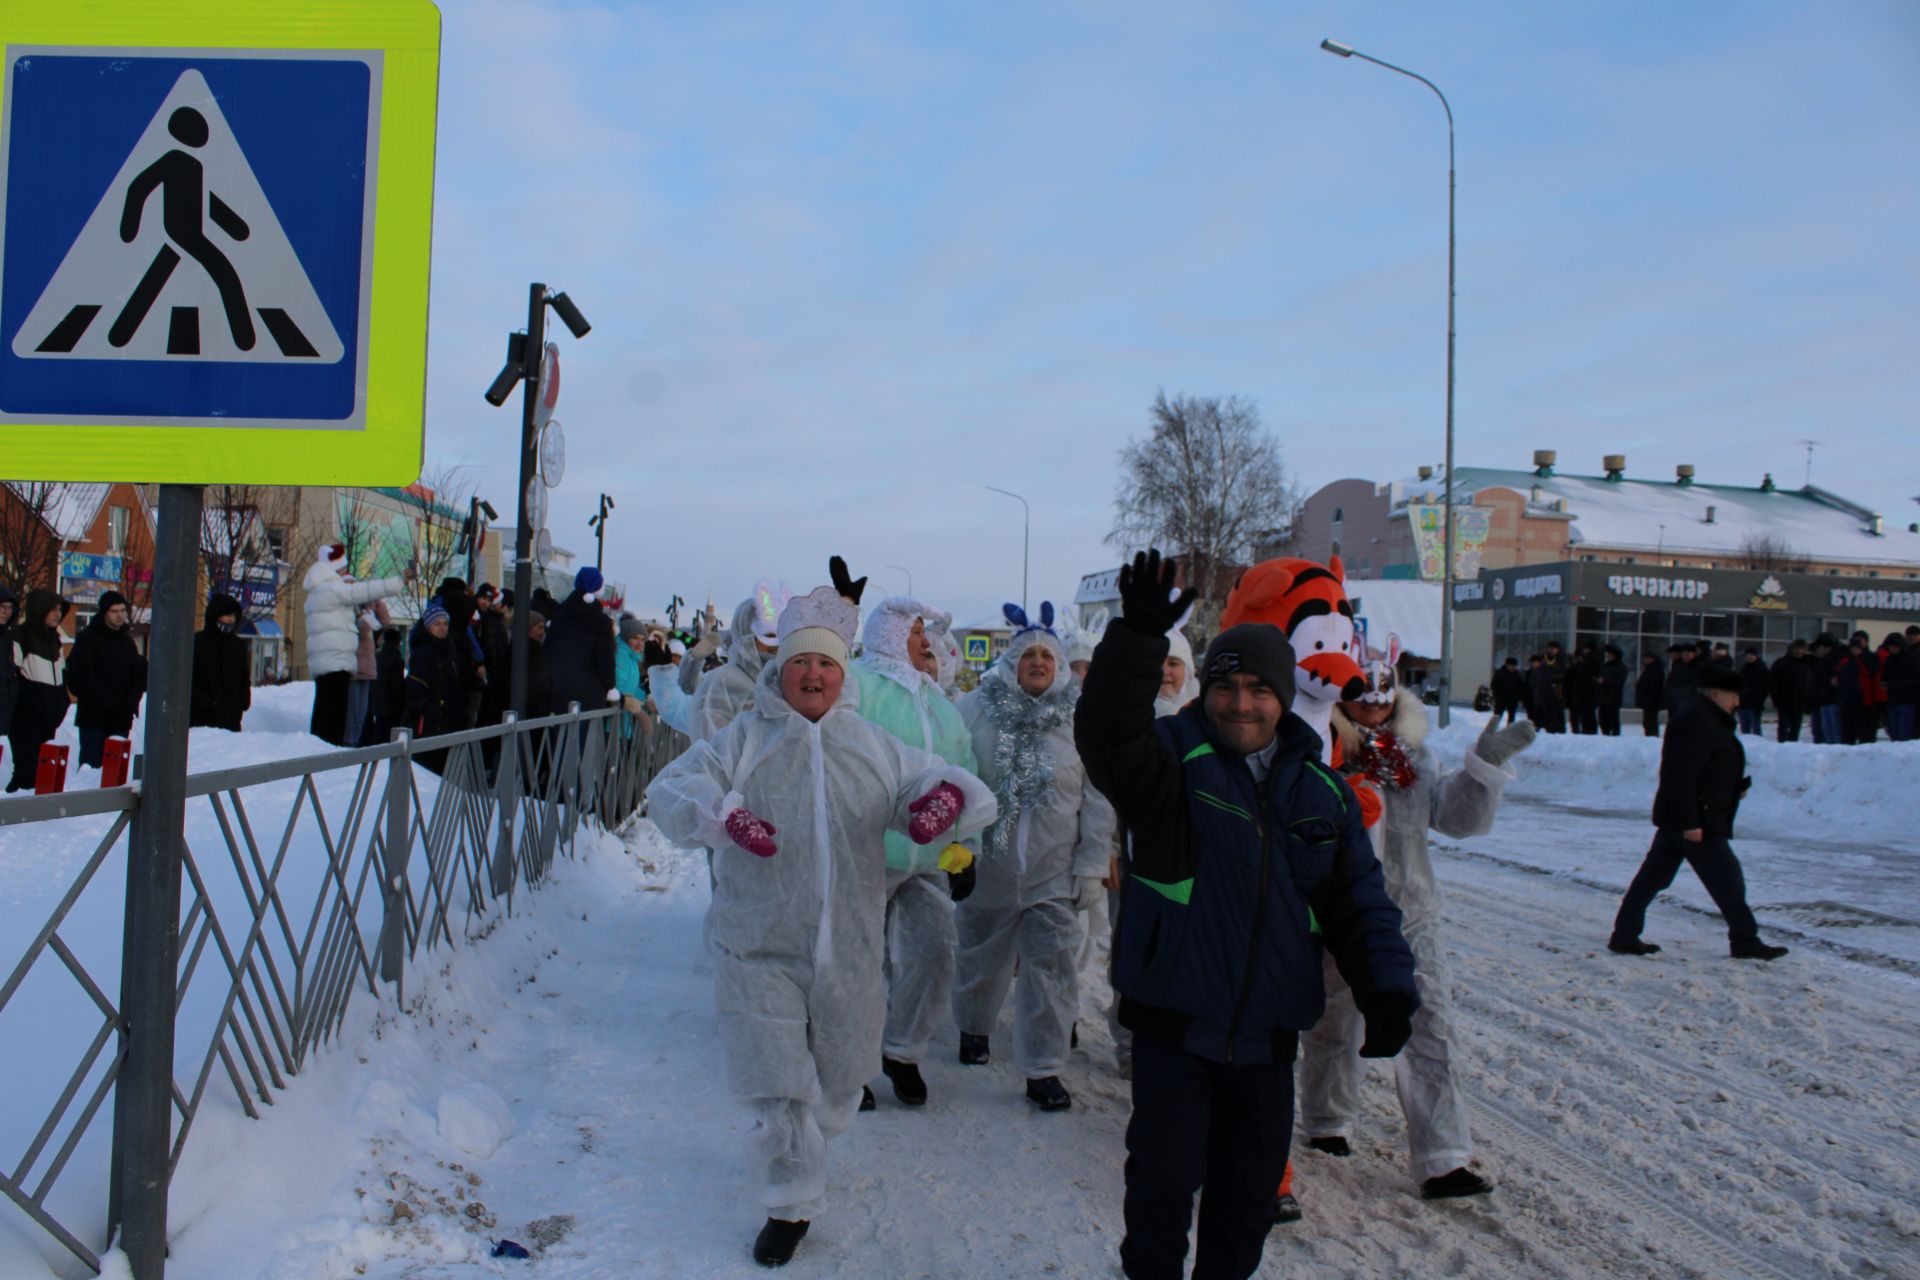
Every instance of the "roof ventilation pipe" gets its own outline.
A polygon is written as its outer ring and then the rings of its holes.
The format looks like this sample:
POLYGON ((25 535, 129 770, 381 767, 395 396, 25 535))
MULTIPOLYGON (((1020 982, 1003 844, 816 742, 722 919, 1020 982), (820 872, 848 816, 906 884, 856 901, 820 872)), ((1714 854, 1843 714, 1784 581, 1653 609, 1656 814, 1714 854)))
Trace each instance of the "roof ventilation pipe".
POLYGON ((1536 475, 1542 477, 1550 477, 1554 475, 1554 468, 1557 458, 1557 454, 1554 450, 1534 450, 1533 459, 1536 475))
POLYGON ((1712 524, 1717 522, 1717 507, 1714 505, 1708 505, 1705 510, 1705 523, 1712 524))
POLYGON ((1884 517, 1878 513, 1873 513, 1870 519, 1869 526, 1871 533, 1875 536, 1884 536, 1884 517))
POLYGON ((1602 459, 1607 481, 1619 481, 1623 479, 1626 462, 1625 455, 1607 455, 1602 459))
POLYGON ((1421 481, 1428 481, 1432 479, 1434 474, 1435 468, 1430 465, 1422 465, 1418 467, 1418 476, 1421 481))
POLYGON ((1696 468, 1690 464, 1681 464, 1676 467, 1676 484, 1683 487, 1693 485, 1696 468))

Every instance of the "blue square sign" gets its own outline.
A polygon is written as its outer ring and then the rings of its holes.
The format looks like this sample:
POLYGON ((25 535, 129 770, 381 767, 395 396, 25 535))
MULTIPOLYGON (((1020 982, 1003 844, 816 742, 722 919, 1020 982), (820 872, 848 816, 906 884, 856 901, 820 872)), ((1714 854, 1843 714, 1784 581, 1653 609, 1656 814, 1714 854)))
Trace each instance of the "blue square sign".
POLYGON ((369 52, 22 48, 7 48, 0 186, 0 421, 364 429, 381 53, 369 52))

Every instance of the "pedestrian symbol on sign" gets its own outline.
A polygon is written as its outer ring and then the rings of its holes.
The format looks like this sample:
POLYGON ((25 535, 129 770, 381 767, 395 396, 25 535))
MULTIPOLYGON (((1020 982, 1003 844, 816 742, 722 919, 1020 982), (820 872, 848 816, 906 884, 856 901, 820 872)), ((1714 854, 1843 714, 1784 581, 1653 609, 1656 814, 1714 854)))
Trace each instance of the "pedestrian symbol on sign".
POLYGON ((17 357, 329 364, 341 360, 345 348, 202 74, 192 68, 182 72, 84 225, 11 343, 17 357), (256 314, 270 341, 260 342, 256 314))

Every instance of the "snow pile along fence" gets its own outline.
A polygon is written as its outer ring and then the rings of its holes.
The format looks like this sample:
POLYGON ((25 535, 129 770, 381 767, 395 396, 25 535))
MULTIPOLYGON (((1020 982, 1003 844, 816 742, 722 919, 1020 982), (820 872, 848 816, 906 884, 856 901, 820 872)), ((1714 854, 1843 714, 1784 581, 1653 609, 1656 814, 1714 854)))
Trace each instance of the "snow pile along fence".
POLYGON ((169 1181, 203 1105, 235 1106, 254 1118, 340 1029, 356 993, 379 997, 386 983, 400 1003, 408 970, 436 947, 487 932, 573 843, 582 820, 613 832, 637 815, 647 782, 688 743, 668 728, 648 733, 616 708, 582 712, 575 706, 567 714, 413 741, 402 731, 389 744, 194 774, 189 777, 172 1078, 162 1086, 121 1077, 126 1056, 125 981, 143 963, 127 912, 132 834, 142 819, 139 786, 0 800, 0 822, 9 838, 69 846, 79 872, 35 932, 30 918, 0 933, 0 946, 24 945, 0 986, 0 1078, 9 1079, 9 1114, 0 1120, 0 1190, 18 1213, 6 1229, 37 1233, 51 1267, 63 1251, 98 1273, 129 1197, 169 1181), (164 1170, 135 1169, 121 1150, 128 1106, 170 1093, 171 1153, 164 1170))

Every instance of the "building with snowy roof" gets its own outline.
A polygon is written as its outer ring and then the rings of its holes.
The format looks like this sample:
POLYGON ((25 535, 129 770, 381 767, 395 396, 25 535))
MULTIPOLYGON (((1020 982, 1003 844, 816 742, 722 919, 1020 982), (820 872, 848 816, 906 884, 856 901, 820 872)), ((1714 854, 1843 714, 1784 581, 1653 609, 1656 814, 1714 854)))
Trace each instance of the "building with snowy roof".
MULTIPOLYGON (((1481 567, 1501 569, 1575 561, 1711 570, 1760 568, 1832 576, 1920 579, 1920 527, 1892 527, 1880 514, 1816 486, 1784 489, 1767 476, 1751 485, 1706 482, 1684 464, 1671 479, 1630 476, 1625 455, 1606 455, 1600 476, 1561 474, 1554 452, 1541 450, 1528 470, 1460 466, 1455 473, 1457 578, 1473 578, 1481 567)), ((1339 555, 1349 578, 1439 578, 1444 483, 1434 467, 1421 467, 1417 475, 1385 482, 1347 478, 1325 486, 1306 499, 1285 543, 1266 551, 1320 561, 1339 555)))

